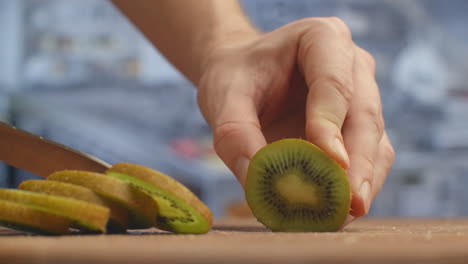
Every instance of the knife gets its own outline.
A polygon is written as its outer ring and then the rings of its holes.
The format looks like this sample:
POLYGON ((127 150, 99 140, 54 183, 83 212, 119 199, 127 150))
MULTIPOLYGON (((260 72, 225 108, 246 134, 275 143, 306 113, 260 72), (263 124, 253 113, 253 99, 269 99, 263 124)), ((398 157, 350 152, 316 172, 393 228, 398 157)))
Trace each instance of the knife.
POLYGON ((71 148, 14 127, 6 123, 0 121, 0 160, 12 166, 32 173, 45 178, 49 175, 56 171, 69 169, 74 170, 83 170, 104 173, 111 165, 90 155, 83 153, 71 148))

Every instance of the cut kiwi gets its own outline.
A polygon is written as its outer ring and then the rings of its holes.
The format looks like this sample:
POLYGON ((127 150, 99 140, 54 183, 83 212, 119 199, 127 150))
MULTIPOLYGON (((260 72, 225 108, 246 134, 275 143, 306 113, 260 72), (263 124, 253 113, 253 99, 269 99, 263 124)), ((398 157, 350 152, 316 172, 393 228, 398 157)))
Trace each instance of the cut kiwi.
POLYGON ((346 173, 342 167, 317 147, 307 141, 298 139, 284 139, 272 143, 258 151, 252 159, 249 165, 245 191, 247 201, 257 219, 268 228, 274 231, 299 232, 319 232, 336 231, 343 225, 350 208, 351 193, 346 173))
POLYGON ((67 217, 61 216, 47 211, 41 208, 19 203, 4 200, 0 200, 0 225, 13 229, 45 235, 59 235, 67 232, 71 222, 67 217))
POLYGON ((140 165, 125 163, 118 163, 111 167, 106 174, 130 183, 152 196, 159 205, 159 214, 155 225, 160 229, 178 233, 186 233, 199 234, 208 232, 211 228, 213 219, 213 215, 209 208, 194 194, 182 184, 174 179, 162 173, 140 165))
POLYGON ((29 205, 42 208, 46 211, 69 218, 72 222, 72 226, 82 230, 94 232, 106 232, 106 226, 109 219, 110 210, 105 207, 87 202, 74 199, 51 195, 21 190, 5 189, 0 189, 0 199, 13 202, 29 205))
POLYGON ((48 180, 64 182, 84 186, 94 191, 99 195, 116 202, 129 210, 130 215, 129 228, 137 229, 146 228, 154 226, 158 211, 158 206, 152 197, 141 191, 137 188, 125 182, 107 175, 93 172, 72 170, 57 171, 48 176, 48 180))
POLYGON ((107 227, 107 231, 112 233, 119 232, 125 232, 128 227, 129 219, 129 214, 128 210, 114 201, 98 195, 95 192, 88 188, 64 182, 41 180, 29 180, 21 182, 19 189, 48 194, 66 197, 97 204, 106 207, 110 209, 110 218, 107 227))

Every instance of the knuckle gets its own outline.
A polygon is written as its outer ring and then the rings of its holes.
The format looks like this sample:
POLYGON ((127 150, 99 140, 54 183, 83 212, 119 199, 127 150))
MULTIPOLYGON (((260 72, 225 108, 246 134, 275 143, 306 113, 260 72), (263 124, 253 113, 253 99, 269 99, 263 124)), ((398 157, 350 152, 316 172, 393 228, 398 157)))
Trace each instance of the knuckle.
POLYGON ((326 20, 328 24, 333 30, 341 35, 351 38, 351 32, 349 28, 343 20, 337 17, 327 17, 326 20))
MULTIPOLYGON (((329 71, 335 73, 331 74, 327 74, 322 77, 317 81, 322 84, 326 84, 336 91, 340 96, 342 96, 346 103, 350 103, 352 99, 353 93, 352 84, 351 80, 350 80, 343 75, 345 74, 339 74, 338 71, 329 71)), ((308 86, 311 87, 313 86, 308 86)))
POLYGON ((259 129, 260 129, 259 125, 254 122, 236 121, 228 121, 215 125, 215 126, 214 130, 213 128, 214 142, 214 146, 215 150, 218 150, 220 145, 224 142, 228 141, 235 137, 237 135, 242 134, 245 130, 246 126, 253 126, 259 129))
POLYGON ((310 26, 308 25, 315 24, 321 20, 315 17, 305 17, 307 18, 302 18, 295 22, 295 23, 310 26))
POLYGON ((373 158, 369 157, 370 156, 365 154, 360 156, 359 157, 356 161, 357 161, 357 167, 358 165, 360 169, 359 170, 363 172, 362 177, 366 180, 368 180, 371 184, 373 180, 374 171, 375 167, 375 162, 373 158))
POLYGON ((376 66, 376 62, 375 59, 372 54, 371 54, 367 51, 361 48, 359 48, 359 56, 366 65, 366 66, 370 67, 375 73, 376 66))
POLYGON ((342 29, 346 29, 348 28, 345 22, 340 18, 335 16, 331 16, 331 17, 326 18, 329 22, 330 23, 334 25, 336 27, 342 30, 342 29))
POLYGON ((351 32, 349 28, 345 22, 341 19, 337 17, 322 17, 318 18, 314 17, 312 18, 304 18, 299 21, 299 22, 308 27, 316 30, 336 33, 336 34, 349 38, 351 38, 351 32))
POLYGON ((317 113, 317 115, 307 121, 306 126, 306 132, 308 139, 312 141, 317 143, 321 141, 321 139, 326 139, 332 137, 341 137, 340 128, 340 121, 337 116, 330 113, 317 113))
POLYGON ((388 162, 389 170, 395 160, 395 155, 396 157, 395 151, 392 145, 388 143, 384 145, 384 152, 385 158, 388 162))
POLYGON ((387 173, 390 171, 395 160, 396 154, 394 149, 389 139, 387 134, 384 134, 382 140, 379 145, 379 154, 382 160, 382 165, 387 173))
POLYGON ((375 130, 378 134, 380 139, 383 134, 384 130, 384 125, 385 127, 384 121, 382 116, 382 112, 380 107, 373 105, 374 106, 369 106, 363 109, 361 114, 364 117, 370 122, 375 129, 375 130))
POLYGON ((216 126, 213 132, 214 134, 214 147, 217 148, 221 142, 227 138, 228 138, 233 135, 240 132, 240 128, 237 122, 230 121, 232 122, 225 122, 220 124, 216 126))

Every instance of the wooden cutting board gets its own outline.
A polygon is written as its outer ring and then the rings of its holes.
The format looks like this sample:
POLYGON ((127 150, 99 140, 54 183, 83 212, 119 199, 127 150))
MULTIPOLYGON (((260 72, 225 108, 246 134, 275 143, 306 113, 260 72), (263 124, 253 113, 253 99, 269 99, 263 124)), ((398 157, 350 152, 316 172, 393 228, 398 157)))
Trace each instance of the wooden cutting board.
POLYGON ((433 220, 413 219, 409 220, 397 219, 360 219, 351 224, 343 232, 329 233, 273 233, 263 228, 252 219, 228 219, 217 223, 210 233, 203 235, 176 235, 153 229, 141 231, 132 231, 124 235, 71 235, 56 237, 32 236, 5 229, 0 229, 0 263, 113 263, 210 263, 424 263, 468 263, 468 219, 433 220))

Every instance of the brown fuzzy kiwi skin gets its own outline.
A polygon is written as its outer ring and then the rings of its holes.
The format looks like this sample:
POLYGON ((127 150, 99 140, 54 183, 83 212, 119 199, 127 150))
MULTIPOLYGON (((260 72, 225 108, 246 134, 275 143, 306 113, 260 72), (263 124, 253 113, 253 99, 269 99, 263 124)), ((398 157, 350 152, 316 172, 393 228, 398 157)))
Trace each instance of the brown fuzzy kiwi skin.
POLYGON ((126 174, 138 178, 166 191, 177 197, 191 206, 201 214, 206 220, 211 227, 213 220, 213 214, 209 208, 192 192, 185 186, 176 180, 167 175, 153 169, 140 165, 128 163, 116 163, 106 173, 114 172, 126 174))
POLYGON ((75 170, 65 170, 61 171, 55 172, 48 176, 47 180, 65 182, 86 187, 91 189, 99 195, 112 200, 127 208, 130 213, 130 218, 129 229, 139 229, 153 227, 158 213, 158 206, 155 202, 152 197, 127 183, 104 174, 92 172, 75 170))
POLYGON ((19 189, 35 192, 71 198, 97 204, 106 207, 110 209, 110 219, 107 227, 107 231, 113 233, 124 233, 128 227, 129 221, 129 211, 112 200, 100 196, 90 189, 85 187, 64 182, 41 180, 28 180, 22 182, 19 187, 19 189))
POLYGON ((52 213, 66 217, 72 220, 72 226, 85 231, 106 233, 106 226, 109 219, 110 211, 109 209, 100 205, 74 199, 52 195, 22 190, 10 189, 0 189, 0 199, 32 206, 41 208, 52 213))
POLYGON ((23 231, 47 235, 61 235, 67 233, 72 222, 66 217, 52 213, 41 208, 15 202, 0 200, 0 225, 10 228, 23 231))

